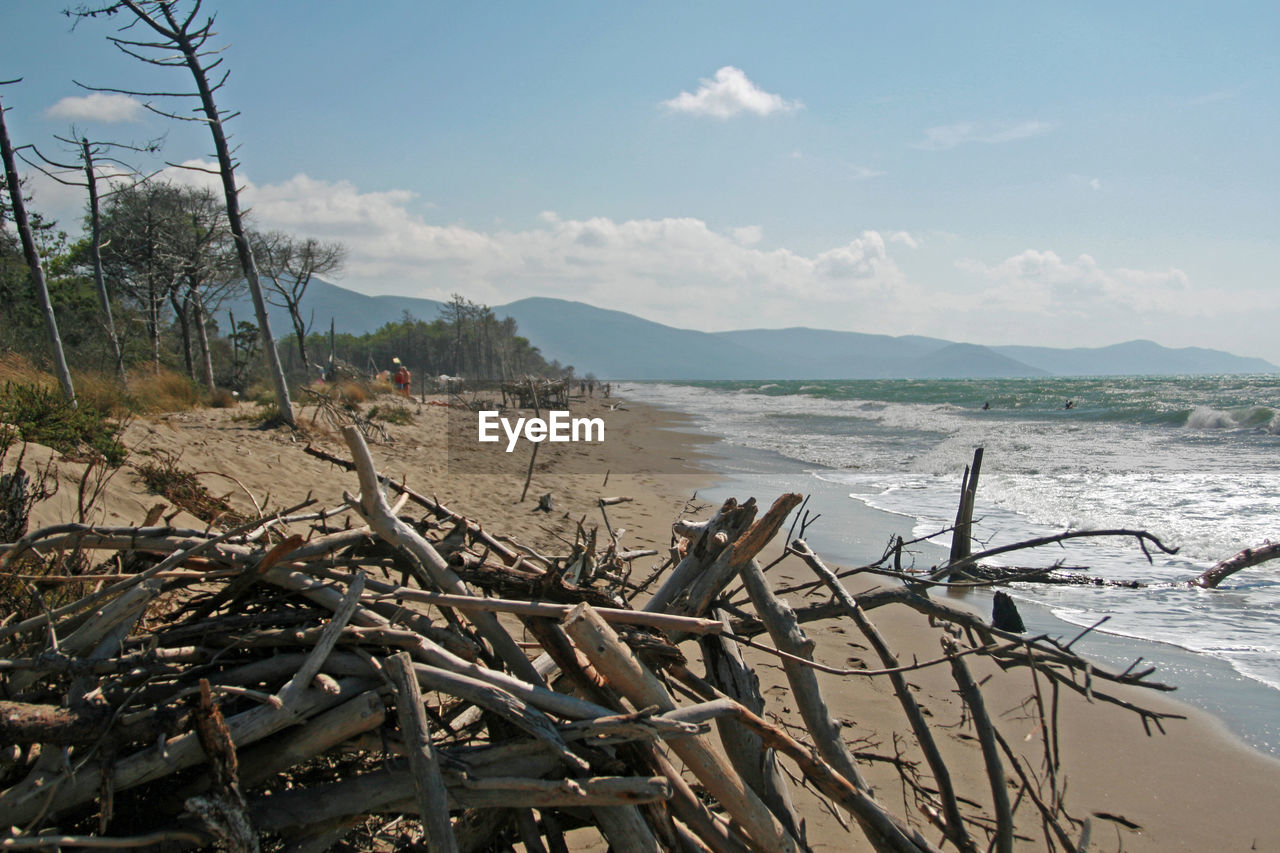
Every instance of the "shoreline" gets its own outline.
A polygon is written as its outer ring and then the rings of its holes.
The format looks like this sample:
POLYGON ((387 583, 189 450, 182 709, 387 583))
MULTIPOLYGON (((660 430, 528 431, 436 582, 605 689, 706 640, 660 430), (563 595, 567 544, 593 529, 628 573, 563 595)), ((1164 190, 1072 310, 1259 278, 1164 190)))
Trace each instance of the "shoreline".
MULTIPOLYGON (((1152 678, 1187 690, 1173 695, 1132 688, 1123 696, 1155 710, 1188 717, 1165 721, 1165 735, 1154 729, 1148 737, 1136 716, 1117 707, 1064 697, 1060 735, 1064 766, 1072 781, 1066 805, 1077 816, 1095 815, 1094 849, 1153 850, 1280 850, 1280 828, 1274 820, 1269 792, 1280 788, 1280 760, 1248 742, 1222 718, 1185 700, 1191 683, 1209 698, 1224 680, 1204 675, 1203 656, 1177 647, 1096 632, 1080 643, 1093 660, 1121 671, 1138 656, 1174 662, 1171 668, 1160 667, 1152 678), (1104 816, 1121 817, 1137 829, 1104 816)), ((860 565, 878 558, 894 532, 909 536, 914 519, 874 508, 851 497, 845 485, 824 482, 808 473, 815 468, 773 453, 728 444, 707 430, 704 417, 645 402, 660 412, 682 415, 709 482, 698 493, 701 502, 717 504, 730 495, 741 500, 753 496, 766 505, 783 492, 800 490, 814 495, 808 508, 823 515, 805 535, 812 547, 832 565, 860 565)), ((821 660, 840 665, 848 651, 841 626, 823 621, 805 626, 821 660)), ((1046 608, 1019 600, 1029 632, 1072 638, 1082 629, 1054 617, 1046 608)), ((915 649, 910 620, 877 611, 874 618, 894 646, 923 660, 937 650, 915 649)), ((992 692, 1006 717, 1017 711, 1019 697, 998 685, 992 692)), ((948 602, 989 614, 988 599, 968 593, 948 602)), ((784 695, 785 683, 761 671, 761 684, 767 700, 784 695)), ((849 697, 849 683, 823 677, 832 690, 833 705, 849 697)), ((924 688, 934 702, 948 703, 945 688, 924 688)), ((926 549, 942 547, 926 545, 916 560, 924 566, 936 562, 926 549)), ((1225 661, 1219 664, 1243 681, 1225 661)))
MULTIPOLYGON (((809 507, 825 515, 811 528, 808 538, 815 550, 837 564, 855 566, 878 560, 894 533, 911 540, 915 518, 868 505, 845 485, 813 476, 820 466, 791 459, 776 452, 734 445, 704 430, 693 415, 689 417, 700 441, 709 438, 703 462, 717 477, 705 494, 720 500, 731 495, 741 498, 752 490, 775 488, 778 492, 800 490, 812 497, 809 507)), ((1099 662, 1121 670, 1137 659, 1156 667, 1158 680, 1178 678, 1175 700, 1208 716, 1245 747, 1280 761, 1280 722, 1265 713, 1280 704, 1280 691, 1238 672, 1229 662, 1170 643, 1096 630, 1084 635, 1077 646, 1099 662)), ((1056 616, 1050 607, 1018 595, 1015 587, 1012 593, 1030 633, 1072 639, 1085 628, 1056 616)), ((991 591, 978 589, 955 598, 977 612, 990 613, 991 591)), ((929 542, 918 545, 917 564, 928 566, 945 559, 945 547, 929 542)))
MULTIPOLYGON (((416 414, 414 423, 387 426, 395 442, 371 447, 379 471, 437 498, 496 534, 560 554, 579 526, 600 524, 599 498, 623 494, 633 501, 608 507, 608 519, 627 548, 650 547, 665 552, 676 517, 703 518, 727 494, 767 505, 783 493, 811 487, 818 482, 779 457, 729 454, 699 424, 699 415, 629 400, 621 397, 580 401, 583 414, 601 413, 610 425, 607 441, 587 452, 578 468, 563 462, 563 446, 542 448, 526 502, 518 499, 530 461, 528 453, 494 454, 482 460, 459 457, 440 438, 448 426, 441 408, 404 402, 416 414), (554 512, 534 509, 543 493, 555 496, 554 512), (694 493, 700 514, 687 510, 694 493)), ((1071 780, 1066 806, 1076 817, 1094 816, 1094 850, 1280 850, 1280 827, 1273 818, 1270 792, 1280 788, 1280 763, 1243 746, 1205 714, 1167 724, 1169 735, 1148 740, 1134 714, 1064 692, 1060 725, 1063 762, 1071 780)), ((355 487, 353 476, 302 453, 302 442, 284 430, 257 430, 229 410, 200 410, 134 422, 128 443, 139 453, 174 453, 216 493, 228 492, 227 474, 235 474, 237 488, 227 497, 244 512, 255 503, 286 504, 311 494, 328 506, 355 487)), ((819 675, 830 708, 844 725, 842 736, 856 751, 893 755, 900 737, 912 738, 886 679, 819 675)), ((987 783, 980 749, 964 729, 964 713, 944 666, 912 671, 911 684, 927 710, 958 789, 985 802, 987 783)), ((970 659, 998 724, 1028 757, 1040 750, 1023 710, 1029 682, 1024 671, 1004 675, 986 660, 970 659)), ((843 513, 829 511, 807 537, 817 552, 834 565, 859 548, 878 556, 889 532, 879 524, 894 517, 849 500, 842 487, 838 498, 869 513, 872 524, 842 524, 843 513)), ((937 632, 905 607, 874 611, 873 619, 902 660, 937 657, 937 632)), ((792 793, 814 850, 867 850, 806 787, 793 786, 792 793)), ((841 667, 873 665, 851 627, 829 620, 805 625, 819 660, 841 667)), ((137 523, 156 498, 141 493, 127 474, 110 482, 99 523, 137 523)), ((797 723, 789 687, 775 658, 748 649, 770 715, 797 723)), ((865 772, 883 802, 927 827, 914 808, 905 803, 896 769, 872 760, 865 772)), ((1017 814, 1023 849, 1043 849, 1037 822, 1026 807, 1017 814)), ((777 585, 810 578, 804 565, 789 561, 775 569, 777 585)), ((1145 691, 1129 691, 1147 706, 1178 711, 1182 706, 1145 691)), ((42 509, 64 519, 75 488, 68 488, 42 509)), ((344 456, 346 452, 325 429, 316 429, 308 438, 344 456)), ((642 580, 661 557, 636 560, 633 581, 642 580)), ((61 462, 60 478, 70 487, 78 477, 75 463, 61 462)), ((685 646, 686 655, 700 668, 697 646, 685 646)))

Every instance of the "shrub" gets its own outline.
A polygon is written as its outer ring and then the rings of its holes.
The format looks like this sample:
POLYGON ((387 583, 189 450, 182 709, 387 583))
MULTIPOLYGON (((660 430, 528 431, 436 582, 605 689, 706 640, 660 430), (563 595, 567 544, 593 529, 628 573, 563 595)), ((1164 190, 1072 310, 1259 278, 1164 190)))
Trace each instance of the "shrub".
POLYGON ((237 402, 237 396, 230 389, 219 387, 212 392, 209 403, 212 408, 233 408, 237 402))
POLYGON ((415 421, 414 415, 406 408, 394 406, 374 406, 368 411, 367 416, 370 421, 381 420, 387 423, 398 425, 412 425, 415 421))
POLYGON ((370 390, 367 384, 353 380, 342 380, 331 387, 331 395, 337 399, 348 408, 356 408, 370 398, 370 390))
POLYGON ((112 417, 112 412, 97 407, 87 400, 76 406, 70 405, 59 390, 47 386, 8 381, 0 391, 0 420, 12 426, 22 440, 45 445, 68 455, 101 456, 114 467, 123 462, 127 454, 119 439, 124 424, 112 417))

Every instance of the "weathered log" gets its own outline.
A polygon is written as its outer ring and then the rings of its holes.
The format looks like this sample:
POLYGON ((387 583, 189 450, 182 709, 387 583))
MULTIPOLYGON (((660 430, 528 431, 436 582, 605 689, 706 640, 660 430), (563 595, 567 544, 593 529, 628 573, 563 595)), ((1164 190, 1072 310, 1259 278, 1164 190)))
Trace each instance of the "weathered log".
MULTIPOLYGON (((73 772, 58 770, 47 770, 34 773, 24 780, 0 793, 0 823, 7 825, 24 824, 40 813, 52 813, 89 801, 98 790, 101 768, 97 762, 91 762, 73 772)), ((305 691, 293 709, 276 708, 269 705, 259 706, 228 718, 226 722, 233 741, 242 746, 258 741, 300 720, 350 699, 369 688, 370 682, 364 679, 347 679, 339 683, 338 693, 312 689, 305 691)), ((147 749, 116 760, 108 773, 115 790, 123 790, 160 778, 177 769, 192 766, 203 760, 203 752, 195 735, 189 733, 167 740, 162 751, 147 749)))
MULTIPOLYGON (((660 853, 661 849, 657 839, 637 808, 600 808, 592 811, 597 823, 610 848, 618 853, 660 853)), ((660 778, 663 784, 667 784, 667 780, 660 777, 653 777, 654 781, 660 778)))
POLYGON ((727 544, 737 538, 751 523, 755 516, 756 506, 753 499, 740 506, 731 497, 722 505, 720 509, 700 530, 696 539, 691 540, 691 546, 664 582, 645 605, 644 610, 651 612, 666 612, 676 598, 701 571, 715 559, 727 544))
MULTIPOLYGON (((371 455, 358 429, 349 426, 344 428, 343 433, 356 464, 361 487, 360 510, 375 531, 389 543, 405 550, 420 564, 430 577, 431 582, 441 591, 466 596, 470 591, 429 543, 409 526, 393 515, 383 496, 371 455)), ((479 612, 471 617, 474 624, 515 675, 533 683, 541 683, 541 678, 522 651, 491 613, 479 612)))
POLYGON ((782 664, 795 701, 820 753, 835 770, 863 790, 869 789, 840 735, 841 724, 831 713, 825 701, 814 670, 793 658, 812 661, 814 644, 801 630, 793 612, 787 603, 775 597, 769 588, 759 564, 750 559, 742 568, 741 575, 748 594, 765 625, 776 647, 795 657, 783 659, 782 664))
POLYGON ((969 556, 971 552, 972 532, 972 518, 983 455, 983 447, 976 447, 974 453, 972 465, 966 468, 962 480, 961 495, 955 521, 949 563, 954 563, 969 556))
POLYGON ((997 590, 993 597, 993 606, 991 622, 993 627, 1014 633, 1023 633, 1026 629, 1012 597, 1002 591, 997 590))
POLYGON ((1013 853, 1014 831, 1012 813, 1008 797, 1007 784, 992 723, 986 709, 982 693, 961 656, 956 655, 959 646, 949 637, 943 637, 943 647, 951 656, 951 669, 962 698, 969 709, 972 721, 980 742, 993 800, 997 823, 995 838, 995 850, 999 853, 1013 853))
MULTIPOLYGON (((633 805, 665 799, 670 796, 670 785, 663 777, 592 777, 554 780, 508 777, 464 778, 446 775, 450 808, 487 808, 633 805)), ((350 815, 380 813, 417 813, 411 772, 404 770, 374 771, 332 783, 280 792, 255 799, 250 804, 251 815, 256 826, 263 832, 277 832, 288 827, 308 825, 319 820, 350 815)))
MULTIPOLYGON (((400 588, 382 594, 381 599, 395 599, 421 602, 468 611, 504 612, 519 615, 562 619, 573 609, 573 605, 540 603, 505 599, 455 595, 400 588)), ((690 634, 718 633, 724 629, 723 623, 715 620, 615 608, 594 608, 604 620, 613 624, 637 625, 690 634)))
POLYGON ((116 749, 135 742, 153 742, 158 735, 174 735, 185 727, 187 714, 161 709, 128 725, 112 725, 114 715, 109 707, 98 705, 86 705, 73 709, 46 704, 0 701, 0 743, 27 745, 38 743, 65 746, 100 743, 116 749))
MULTIPOLYGON (((749 787, 755 792, 793 836, 800 837, 799 821, 795 813, 786 780, 777 764, 774 751, 764 746, 761 738, 735 720, 718 717, 717 730, 726 755, 749 787)), ((764 713, 764 700, 759 691, 759 679, 743 660, 739 645, 719 636, 705 636, 700 639, 708 680, 720 690, 757 714, 764 713)), ((717 610, 716 615, 727 623, 727 614, 717 610)))
MULTIPOLYGON (((392 479, 378 475, 378 480, 385 482, 390 489, 406 496, 412 501, 432 512, 438 518, 444 518, 464 525, 468 534, 484 544, 489 549, 500 555, 510 565, 519 560, 521 555, 504 543, 485 531, 478 523, 450 509, 433 498, 424 495, 392 479)), ((308 454, 350 471, 356 470, 357 466, 353 461, 340 458, 308 444, 303 450, 308 454)))
MULTIPOLYGON (((725 809, 744 829, 760 850, 795 851, 797 843, 762 803, 701 736, 673 740, 670 745, 704 786, 717 798, 725 809)), ((671 711, 676 706, 662 685, 618 638, 614 631, 586 604, 577 606, 565 620, 564 627, 577 646, 613 686, 639 707, 657 706, 661 711, 671 711)))
POLYGON ((749 565, 778 532, 792 510, 802 502, 802 496, 795 493, 780 495, 767 512, 724 549, 709 567, 692 579, 687 588, 669 609, 679 615, 696 616, 706 612, 714 598, 719 595, 726 585, 749 565))
POLYGON ((1254 548, 1247 548, 1227 559, 1220 562, 1193 580, 1189 581, 1190 585, 1208 589, 1214 589, 1229 576, 1241 570, 1272 560, 1280 558, 1280 543, 1265 542, 1254 548))
MULTIPOLYGON (((761 735, 766 744, 784 754, 796 763, 804 774, 819 790, 839 803, 871 830, 869 840, 880 849, 906 853, 937 853, 937 848, 916 831, 904 826, 869 795, 816 756, 812 749, 798 742, 783 730, 733 701, 738 720, 761 735)), ((675 665, 668 668, 669 673, 707 699, 715 698, 728 699, 683 666, 675 665)))
POLYGON ((457 851, 448 809, 447 794, 431 740, 419 686, 413 671, 413 664, 407 652, 401 652, 382 660, 382 665, 389 673, 395 688, 397 716, 403 744, 408 756, 414 783, 417 809, 429 849, 453 853, 457 851))
MULTIPOLYGON (((972 851, 977 849, 966 831, 949 770, 936 744, 923 713, 911 692, 904 676, 899 672, 892 672, 889 676, 896 695, 937 784, 942 807, 944 822, 943 828, 949 839, 961 850, 972 851)), ((898 662, 888 645, 853 597, 803 540, 797 539, 791 544, 791 550, 800 556, 829 587, 848 616, 852 619, 875 650, 886 669, 897 669, 898 662)))

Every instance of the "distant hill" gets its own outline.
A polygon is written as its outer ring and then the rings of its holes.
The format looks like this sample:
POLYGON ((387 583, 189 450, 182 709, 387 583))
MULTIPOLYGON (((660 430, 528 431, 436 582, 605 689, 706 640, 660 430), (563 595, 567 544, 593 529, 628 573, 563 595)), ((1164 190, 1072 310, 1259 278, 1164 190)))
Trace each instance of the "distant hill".
MULTIPOLYGON (((711 333, 673 327, 621 312, 565 300, 535 297, 492 308, 497 316, 515 318, 520 331, 549 359, 607 378, 667 379, 1011 378, 1050 375, 1169 375, 1280 372, 1280 368, 1264 360, 1203 348, 1170 349, 1150 341, 1137 340, 1105 347, 1063 349, 1029 346, 987 346, 919 336, 896 336, 804 328, 756 329, 711 333)), ((313 319, 313 331, 326 331, 332 317, 338 332, 361 334, 400 320, 405 312, 428 322, 436 317, 443 303, 428 299, 392 296, 368 296, 316 279, 306 293, 304 315, 313 319)), ((280 337, 292 330, 285 310, 271 308, 272 328, 280 337)), ((253 313, 247 298, 233 307, 238 319, 250 319, 253 313)))
MULTIPOLYGON (((304 296, 303 318, 311 323, 311 331, 328 333, 332 317, 336 333, 363 334, 377 329, 389 322, 398 322, 406 310, 418 319, 430 321, 437 316, 443 303, 431 299, 395 296, 367 296, 317 278, 311 281, 304 296)), ((279 338, 292 333, 292 323, 285 309, 269 305, 268 314, 273 333, 279 338)), ((254 311, 248 294, 219 310, 219 318, 224 317, 229 307, 238 320, 253 320, 254 311)))
POLYGON ((1195 347, 1170 349, 1148 340, 1135 340, 1129 342, 1098 348, 1053 349, 1044 347, 1014 346, 993 347, 994 351, 1026 364, 1039 367, 1057 375, 1073 376, 1118 375, 1272 373, 1278 370, 1277 366, 1262 359, 1238 356, 1217 350, 1195 347))
POLYGON ((516 320, 520 333, 540 349, 545 358, 574 366, 580 375, 590 371, 602 377, 688 379, 719 379, 742 378, 742 365, 750 365, 750 370, 760 370, 764 362, 759 355, 717 335, 698 331, 679 329, 650 321, 623 312, 598 308, 582 303, 546 298, 530 298, 493 308, 498 317, 509 316, 516 320))

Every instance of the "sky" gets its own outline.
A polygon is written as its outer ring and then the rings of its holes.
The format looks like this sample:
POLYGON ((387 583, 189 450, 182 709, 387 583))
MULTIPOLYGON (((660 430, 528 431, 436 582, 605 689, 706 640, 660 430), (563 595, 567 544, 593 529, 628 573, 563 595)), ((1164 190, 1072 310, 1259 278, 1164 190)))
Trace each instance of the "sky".
MULTIPOLYGON (((230 76, 218 97, 238 149, 244 200, 258 227, 344 242, 350 257, 335 282, 362 293, 447 298, 453 293, 494 306, 537 295, 577 300, 675 326, 706 330, 802 326, 894 335, 917 334, 991 345, 1103 346, 1143 337, 1170 346, 1202 346, 1280 361, 1280 3, 1022 3, 486 2, 207 0, 230 76)), ((208 164, 213 146, 199 124, 164 119, 144 107, 190 109, 171 100, 94 93, 76 84, 157 92, 189 89, 186 72, 143 65, 109 43, 126 18, 84 20, 73 29, 58 0, 4 0, 0 5, 0 80, 24 78, 0 89, 11 136, 53 155, 72 126, 96 140, 141 141, 165 134, 164 161, 208 164)), ((85 203, 78 192, 33 173, 34 207, 76 232, 85 203)))

